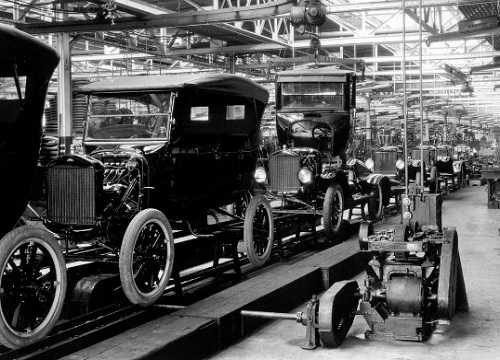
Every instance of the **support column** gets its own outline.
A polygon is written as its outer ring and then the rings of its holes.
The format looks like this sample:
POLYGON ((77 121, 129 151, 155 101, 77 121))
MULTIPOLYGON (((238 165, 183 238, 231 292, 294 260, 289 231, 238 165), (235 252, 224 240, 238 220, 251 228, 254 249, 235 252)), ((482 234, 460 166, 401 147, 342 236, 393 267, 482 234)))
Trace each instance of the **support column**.
POLYGON ((371 121, 371 97, 369 94, 366 98, 367 100, 367 104, 366 121, 365 125, 366 129, 366 142, 371 145, 372 136, 371 121))
POLYGON ((64 149, 64 153, 68 155, 71 151, 72 137, 72 100, 71 77, 71 65, 70 42, 70 38, 68 33, 60 33, 57 38, 57 46, 60 57, 60 61, 58 69, 58 94, 57 98, 58 124, 59 145, 64 149))

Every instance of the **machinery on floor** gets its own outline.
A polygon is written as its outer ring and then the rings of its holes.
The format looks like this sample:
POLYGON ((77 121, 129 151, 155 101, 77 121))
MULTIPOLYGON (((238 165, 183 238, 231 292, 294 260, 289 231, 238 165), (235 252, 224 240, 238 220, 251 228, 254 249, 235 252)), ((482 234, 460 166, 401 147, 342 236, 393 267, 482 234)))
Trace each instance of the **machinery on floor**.
POLYGON ((294 314, 268 313, 259 311, 246 310, 241 313, 243 317, 258 317, 295 320, 306 326, 306 337, 303 348, 311 349, 317 346, 336 347, 343 342, 356 315, 363 316, 368 326, 365 336, 370 339, 384 337, 407 341, 423 341, 429 338, 435 328, 441 324, 440 319, 449 322, 457 310, 468 311, 468 304, 458 248, 458 238, 455 228, 441 228, 440 201, 440 194, 414 194, 403 198, 404 226, 378 231, 372 234, 370 223, 363 223, 360 227, 360 250, 366 253, 369 259, 365 278, 361 287, 356 281, 342 281, 335 284, 319 297, 314 296, 307 306, 305 311, 294 314))

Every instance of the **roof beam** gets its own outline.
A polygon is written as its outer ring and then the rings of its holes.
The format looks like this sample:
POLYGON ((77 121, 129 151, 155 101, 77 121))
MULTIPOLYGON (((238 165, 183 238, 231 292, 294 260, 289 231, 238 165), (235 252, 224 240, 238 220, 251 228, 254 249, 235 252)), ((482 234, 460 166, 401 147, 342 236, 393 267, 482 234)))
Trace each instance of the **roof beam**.
MULTIPOLYGON (((424 61, 456 60, 471 59, 475 59, 490 58, 496 56, 500 56, 500 51, 495 51, 491 52, 466 53, 450 54, 439 54, 423 55, 421 59, 424 61)), ((363 61, 366 63, 390 63, 397 62, 401 61, 401 56, 380 56, 378 57, 362 57, 356 58, 363 61)), ((406 61, 418 61, 420 57, 416 56, 406 56, 406 61)))
MULTIPOLYGON (((289 47, 275 43, 271 43, 254 44, 227 46, 184 49, 167 49, 163 55, 168 56, 200 55, 207 54, 240 54, 281 50, 285 50, 289 47)), ((375 35, 377 36, 358 37, 326 38, 320 39, 322 48, 358 45, 379 45, 401 43, 403 38, 399 35, 375 35)), ((294 43, 295 49, 310 49, 310 40, 299 40, 294 43)), ((407 34, 406 43, 415 43, 419 41, 417 32, 412 34, 407 34)))
POLYGON ((416 11, 410 9, 406 9, 405 13, 414 21, 419 25, 421 24, 423 30, 428 32, 432 34, 437 34, 437 32, 434 28, 424 21, 424 19, 420 20, 419 14, 418 16, 416 12, 416 11))
POLYGON ((35 34, 70 32, 118 31, 132 29, 162 27, 184 27, 208 24, 216 24, 237 21, 255 20, 272 17, 285 14, 289 12, 294 3, 293 0, 275 0, 264 4, 242 7, 237 7, 220 9, 205 11, 192 11, 180 13, 174 13, 159 15, 145 15, 142 19, 117 18, 112 26, 109 22, 91 22, 79 20, 47 23, 36 23, 24 24, 18 23, 17 27, 24 31, 35 34))
MULTIPOLYGON (((390 0, 388 1, 381 1, 357 3, 336 4, 327 7, 327 13, 330 14, 353 12, 373 11, 401 9, 401 0, 390 0)), ((424 0, 422 6, 426 8, 430 7, 453 6, 453 7, 460 6, 490 3, 496 4, 496 0, 424 0)), ((415 8, 419 8, 419 0, 405 0, 405 9, 415 8)))

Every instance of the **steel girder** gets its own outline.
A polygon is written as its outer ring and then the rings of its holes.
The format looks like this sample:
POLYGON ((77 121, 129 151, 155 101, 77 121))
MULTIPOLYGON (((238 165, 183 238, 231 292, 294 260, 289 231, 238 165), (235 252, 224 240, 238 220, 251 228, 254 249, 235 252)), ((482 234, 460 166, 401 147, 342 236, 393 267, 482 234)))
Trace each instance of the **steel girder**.
POLYGON ((244 7, 237 7, 227 8, 205 11, 192 11, 180 13, 172 13, 160 15, 145 15, 139 19, 134 17, 129 19, 125 18, 116 19, 113 26, 108 22, 92 22, 81 20, 46 23, 35 23, 17 24, 17 27, 24 31, 36 34, 70 32, 120 31, 130 29, 162 27, 184 27, 208 24, 215 24, 226 23, 236 21, 258 20, 287 14, 295 2, 291 0, 277 0, 262 4, 244 7))

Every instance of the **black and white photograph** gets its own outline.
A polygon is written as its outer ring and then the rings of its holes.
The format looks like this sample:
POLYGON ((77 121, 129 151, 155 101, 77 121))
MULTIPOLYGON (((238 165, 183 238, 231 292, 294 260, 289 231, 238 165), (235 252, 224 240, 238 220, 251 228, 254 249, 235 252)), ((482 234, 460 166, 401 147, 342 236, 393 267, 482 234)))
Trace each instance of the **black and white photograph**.
POLYGON ((500 0, 0 0, 0 360, 498 360, 500 351, 500 0))

